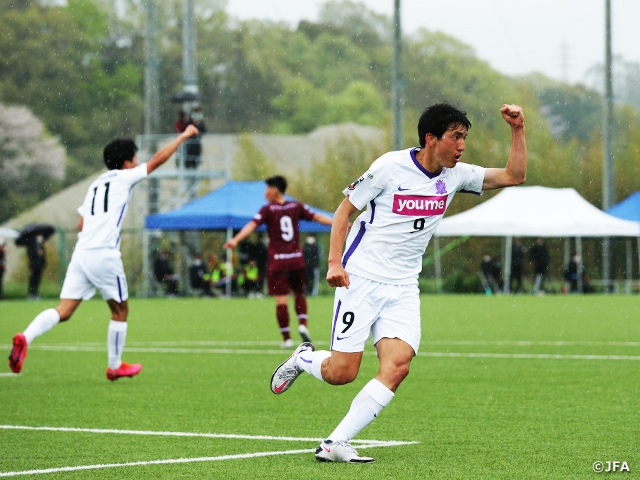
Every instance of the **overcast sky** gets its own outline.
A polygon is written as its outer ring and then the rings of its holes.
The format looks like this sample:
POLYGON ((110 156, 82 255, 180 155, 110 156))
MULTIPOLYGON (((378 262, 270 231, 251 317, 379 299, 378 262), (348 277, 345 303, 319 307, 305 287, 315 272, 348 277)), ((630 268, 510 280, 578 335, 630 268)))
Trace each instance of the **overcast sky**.
MULTIPOLYGON (((604 0, 457 0, 453 2, 425 0, 401 0, 403 32, 409 34, 422 27, 435 31, 441 31, 456 37, 474 48, 480 58, 487 61, 496 69, 508 75, 516 75, 539 71, 550 77, 571 82, 590 82, 587 73, 590 67, 604 61, 604 0)), ((295 27, 301 19, 316 20, 319 7, 325 0, 228 0, 227 10, 232 16, 242 19, 260 18, 286 22, 295 27)), ((613 54, 622 56, 626 61, 640 62, 640 0, 612 0, 613 54)), ((392 16, 393 0, 362 0, 369 9, 392 16)))

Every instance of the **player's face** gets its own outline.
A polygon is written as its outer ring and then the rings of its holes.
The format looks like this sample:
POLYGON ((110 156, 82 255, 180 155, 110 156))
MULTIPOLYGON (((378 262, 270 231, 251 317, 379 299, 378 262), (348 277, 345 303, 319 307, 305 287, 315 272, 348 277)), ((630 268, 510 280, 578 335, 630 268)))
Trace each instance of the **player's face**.
POLYGON ((129 169, 134 168, 138 166, 137 155, 135 153, 133 159, 129 161, 125 161, 123 165, 123 169, 129 169))
POLYGON ((465 149, 465 141, 468 132, 463 126, 454 126, 445 132, 441 138, 436 140, 436 158, 441 167, 453 168, 456 165, 465 149))
POLYGON ((266 200, 269 202, 275 202, 278 198, 279 190, 275 187, 267 185, 265 191, 264 195, 266 200))

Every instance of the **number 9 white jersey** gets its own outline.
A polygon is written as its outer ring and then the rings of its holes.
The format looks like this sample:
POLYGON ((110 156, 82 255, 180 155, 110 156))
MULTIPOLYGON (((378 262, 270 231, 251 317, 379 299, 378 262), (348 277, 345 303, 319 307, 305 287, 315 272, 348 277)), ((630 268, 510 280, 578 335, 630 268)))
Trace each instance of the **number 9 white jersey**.
POLYGON ((407 285, 417 283, 417 277, 422 268, 422 257, 432 235, 456 192, 481 194, 485 168, 460 162, 453 168, 445 168, 438 174, 432 175, 418 163, 415 154, 419 148, 386 153, 372 164, 367 172, 343 191, 353 205, 359 209, 367 207, 354 222, 346 243, 346 249, 342 262, 347 272, 385 284, 407 285))
POLYGON ((107 248, 118 248, 120 241, 120 232, 129 202, 133 186, 147 176, 147 164, 142 164, 132 169, 118 170, 110 170, 99 176, 90 186, 83 203, 78 212, 83 219, 83 228, 78 237, 76 248, 88 249, 107 248))

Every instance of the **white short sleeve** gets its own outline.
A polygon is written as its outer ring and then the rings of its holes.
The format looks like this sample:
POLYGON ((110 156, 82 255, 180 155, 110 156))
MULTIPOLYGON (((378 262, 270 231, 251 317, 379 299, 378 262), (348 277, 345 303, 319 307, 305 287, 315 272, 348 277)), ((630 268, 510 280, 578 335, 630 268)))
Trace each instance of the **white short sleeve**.
POLYGON ((126 183, 132 186, 136 184, 148 176, 146 162, 134 168, 122 170, 118 171, 119 177, 126 183))
POLYGON ((485 168, 480 166, 459 162, 453 171, 459 176, 459 181, 457 191, 464 193, 472 193, 478 195, 482 195, 482 188, 484 180, 485 168))
POLYGON ((344 196, 349 195, 350 202, 359 210, 365 207, 369 202, 377 197, 384 188, 389 177, 385 170, 386 163, 383 156, 375 161, 363 175, 343 190, 344 196))

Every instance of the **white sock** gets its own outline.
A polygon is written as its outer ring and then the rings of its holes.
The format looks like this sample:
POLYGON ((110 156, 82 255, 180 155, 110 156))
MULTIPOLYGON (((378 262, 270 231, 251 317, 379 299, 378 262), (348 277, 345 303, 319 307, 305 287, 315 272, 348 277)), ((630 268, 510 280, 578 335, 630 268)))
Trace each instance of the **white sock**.
POLYGON ((27 344, 30 345, 34 339, 48 331, 60 322, 60 314, 53 308, 44 311, 37 315, 24 332, 23 334, 27 340, 27 344))
POLYGON ((334 431, 328 438, 334 442, 341 441, 349 441, 353 438, 363 429, 376 418, 383 408, 387 406, 394 397, 394 393, 379 381, 374 378, 362 389, 352 402, 350 410, 334 431))
POLYGON ((298 367, 321 381, 324 381, 321 374, 322 362, 332 354, 328 351, 321 350, 319 351, 306 351, 299 354, 296 359, 296 363, 298 367))
POLYGON ((108 344, 108 367, 114 370, 119 368, 122 362, 121 359, 126 337, 127 326, 127 322, 111 320, 109 324, 107 344, 108 344))

